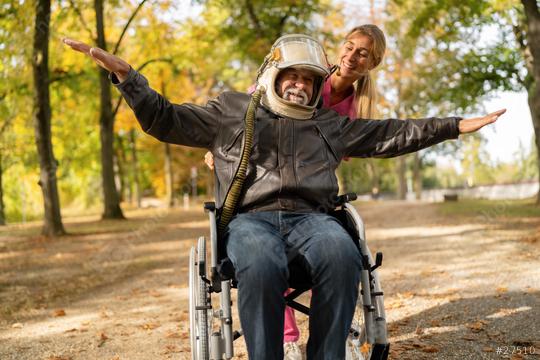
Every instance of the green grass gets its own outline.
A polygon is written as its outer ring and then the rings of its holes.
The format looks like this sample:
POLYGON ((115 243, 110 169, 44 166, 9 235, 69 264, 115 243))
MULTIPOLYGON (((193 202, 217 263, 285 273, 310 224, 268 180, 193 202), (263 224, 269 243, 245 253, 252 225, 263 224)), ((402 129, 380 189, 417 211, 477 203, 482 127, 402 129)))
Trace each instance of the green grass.
POLYGON ((513 217, 517 218, 528 217, 540 217, 540 206, 535 206, 535 199, 513 200, 497 200, 461 199, 456 202, 446 202, 438 204, 439 210, 443 215, 454 216, 481 216, 493 218, 502 217, 513 217))

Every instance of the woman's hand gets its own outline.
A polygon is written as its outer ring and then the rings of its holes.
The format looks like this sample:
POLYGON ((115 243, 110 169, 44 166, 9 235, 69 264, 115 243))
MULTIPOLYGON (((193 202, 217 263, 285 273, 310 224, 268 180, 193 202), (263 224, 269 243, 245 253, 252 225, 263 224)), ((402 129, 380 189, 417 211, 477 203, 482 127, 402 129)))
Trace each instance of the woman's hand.
POLYGON ((214 160, 213 156, 211 152, 207 152, 204 157, 204 160, 206 164, 210 170, 214 170, 214 160))

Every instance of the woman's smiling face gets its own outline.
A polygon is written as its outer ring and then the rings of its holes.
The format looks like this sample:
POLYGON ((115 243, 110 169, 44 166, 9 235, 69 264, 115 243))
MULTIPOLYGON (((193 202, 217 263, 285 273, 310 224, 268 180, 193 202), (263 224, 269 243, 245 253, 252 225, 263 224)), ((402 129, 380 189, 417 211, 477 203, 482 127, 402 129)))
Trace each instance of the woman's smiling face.
POLYGON ((373 43, 372 39, 369 36, 357 33, 350 36, 341 47, 339 54, 340 77, 350 77, 356 79, 366 74, 365 73, 373 68, 370 55, 372 49, 373 43))

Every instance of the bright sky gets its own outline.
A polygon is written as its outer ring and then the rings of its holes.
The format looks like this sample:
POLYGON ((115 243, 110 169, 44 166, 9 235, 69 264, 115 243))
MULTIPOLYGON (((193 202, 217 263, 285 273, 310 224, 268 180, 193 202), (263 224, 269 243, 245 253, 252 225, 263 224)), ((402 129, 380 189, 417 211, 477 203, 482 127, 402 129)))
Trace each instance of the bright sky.
POLYGON ((490 112, 506 107, 507 111, 491 128, 485 128, 481 130, 487 141, 487 149, 493 159, 506 162, 510 162, 515 159, 514 154, 519 150, 520 144, 527 152, 531 150, 531 145, 534 132, 532 124, 530 111, 527 101, 527 92, 515 93, 506 92, 501 94, 498 97, 484 103, 486 110, 490 112))

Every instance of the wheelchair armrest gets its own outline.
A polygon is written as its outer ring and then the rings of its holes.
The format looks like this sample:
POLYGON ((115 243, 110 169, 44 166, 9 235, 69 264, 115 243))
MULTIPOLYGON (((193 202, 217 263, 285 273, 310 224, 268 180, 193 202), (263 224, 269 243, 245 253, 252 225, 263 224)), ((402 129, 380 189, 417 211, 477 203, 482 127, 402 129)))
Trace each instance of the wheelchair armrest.
POLYGON ((215 202, 206 202, 205 201, 204 206, 205 211, 215 211, 216 207, 215 206, 215 202))
POLYGON ((344 194, 337 197, 335 204, 336 207, 342 206, 346 203, 348 203, 357 200, 357 194, 355 193, 346 193, 348 194, 344 194))

